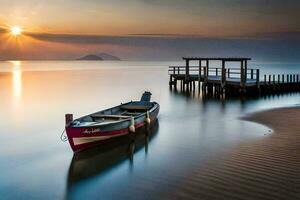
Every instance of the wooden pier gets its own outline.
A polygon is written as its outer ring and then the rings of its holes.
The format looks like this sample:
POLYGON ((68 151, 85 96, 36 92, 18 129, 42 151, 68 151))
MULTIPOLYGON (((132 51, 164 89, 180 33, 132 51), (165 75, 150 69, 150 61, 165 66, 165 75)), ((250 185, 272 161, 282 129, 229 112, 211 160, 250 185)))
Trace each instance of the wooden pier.
POLYGON ((219 96, 227 95, 228 96, 250 94, 255 95, 253 94, 259 95, 300 91, 299 74, 279 74, 265 75, 261 76, 260 69, 248 67, 248 62, 251 58, 211 58, 189 57, 184 57, 185 65, 183 66, 170 66, 168 72, 170 77, 169 84, 170 88, 177 90, 178 81, 182 91, 196 91, 196 82, 200 93, 200 89, 204 95, 209 94, 219 96), (219 63, 220 67, 210 67, 211 61, 219 63), (227 67, 228 63, 235 63, 239 65, 239 67, 227 67), (198 64, 191 65, 191 62, 198 64))

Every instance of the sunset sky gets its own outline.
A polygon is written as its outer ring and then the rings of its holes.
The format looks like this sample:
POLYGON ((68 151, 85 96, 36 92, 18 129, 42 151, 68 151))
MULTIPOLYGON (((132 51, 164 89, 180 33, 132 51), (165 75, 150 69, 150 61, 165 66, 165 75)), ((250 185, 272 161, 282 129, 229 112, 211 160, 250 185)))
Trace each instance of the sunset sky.
POLYGON ((209 53, 195 47, 199 44, 214 39, 220 43, 212 43, 220 48, 228 49, 228 45, 223 46, 229 38, 233 42, 243 42, 252 45, 261 39, 276 39, 275 45, 279 45, 277 40, 295 40, 299 43, 300 23, 300 1, 284 0, 149 0, 48 0, 0 0, 1 5, 0 10, 0 59, 71 59, 86 54, 104 52, 111 53, 126 59, 134 59, 134 55, 144 58, 152 57, 160 59, 164 56, 171 58, 186 53, 193 52, 209 54, 209 53), (13 26, 20 26, 24 32, 19 38, 9 36, 9 29, 13 26))

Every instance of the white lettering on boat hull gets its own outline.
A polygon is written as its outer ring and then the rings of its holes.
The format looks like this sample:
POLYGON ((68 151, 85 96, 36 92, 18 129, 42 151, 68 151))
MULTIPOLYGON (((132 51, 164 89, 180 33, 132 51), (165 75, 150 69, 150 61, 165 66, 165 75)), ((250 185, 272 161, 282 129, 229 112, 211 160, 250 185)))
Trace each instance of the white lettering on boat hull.
POLYGON ((97 129, 90 129, 92 130, 85 129, 87 130, 83 131, 83 134, 91 134, 100 133, 101 129, 100 131, 100 128, 95 128, 97 129))
POLYGON ((73 138, 73 141, 74 145, 80 145, 88 143, 100 141, 108 139, 115 137, 121 136, 126 134, 128 133, 124 133, 122 134, 107 136, 103 136, 87 137, 79 137, 73 138))

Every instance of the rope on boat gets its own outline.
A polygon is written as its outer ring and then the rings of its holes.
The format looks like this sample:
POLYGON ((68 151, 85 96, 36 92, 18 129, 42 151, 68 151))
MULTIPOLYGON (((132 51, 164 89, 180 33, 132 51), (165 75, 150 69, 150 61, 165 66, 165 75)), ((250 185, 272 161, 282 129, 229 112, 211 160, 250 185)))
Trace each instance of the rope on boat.
POLYGON ((66 129, 65 128, 61 134, 60 138, 62 142, 64 142, 68 141, 68 139, 65 133, 66 129))

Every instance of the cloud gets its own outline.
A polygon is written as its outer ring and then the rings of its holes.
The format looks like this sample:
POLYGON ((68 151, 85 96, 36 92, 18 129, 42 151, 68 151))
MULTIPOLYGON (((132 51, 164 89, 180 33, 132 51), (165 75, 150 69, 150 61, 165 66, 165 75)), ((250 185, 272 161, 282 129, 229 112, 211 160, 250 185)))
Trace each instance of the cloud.
POLYGON ((172 43, 179 40, 189 40, 194 37, 192 36, 173 34, 133 34, 125 36, 113 36, 91 35, 87 35, 65 34, 59 34, 37 33, 25 33, 29 36, 35 39, 43 41, 54 42, 64 43, 79 44, 104 44, 117 45, 150 46, 159 46, 165 43, 172 43))
POLYGON ((222 7, 225 9, 229 7, 233 7, 254 8, 259 8, 267 10, 271 10, 280 9, 288 7, 290 8, 300 6, 300 2, 299 1, 291 0, 208 0, 187 0, 189 1, 183 0, 140 0, 140 2, 151 5, 168 6, 189 7, 199 8, 200 7, 222 7))
POLYGON ((9 53, 5 48, 1 48, 5 51, 0 55, 1 59, 13 58, 32 59, 75 59, 87 54, 96 54, 102 52, 109 53, 125 60, 178 60, 183 56, 235 56, 252 57, 256 60, 277 60, 281 61, 288 60, 300 60, 300 32, 280 32, 276 33, 260 33, 244 37, 218 38, 207 38, 195 35, 195 36, 171 34, 136 34, 121 36, 86 35, 64 34, 34 33, 25 33, 27 37, 34 38, 35 45, 27 44, 28 50, 18 52, 18 54, 11 48, 9 53))
POLYGON ((123 36, 115 36, 93 35, 65 34, 36 33, 24 33, 27 35, 35 39, 43 41, 64 43, 83 44, 108 44, 125 45, 148 46, 158 45, 161 43, 169 43, 185 41, 184 42, 190 41, 213 40, 226 40, 230 39, 235 40, 239 39, 248 40, 300 40, 300 31, 298 32, 269 32, 259 33, 248 35, 224 37, 205 37, 198 35, 171 34, 159 34, 155 33, 141 34, 131 34, 123 36))
POLYGON ((0 27, 0 35, 2 33, 6 33, 7 31, 7 29, 3 28, 0 27))

